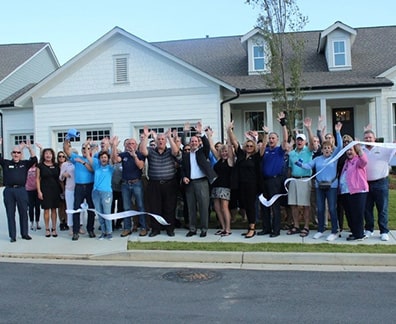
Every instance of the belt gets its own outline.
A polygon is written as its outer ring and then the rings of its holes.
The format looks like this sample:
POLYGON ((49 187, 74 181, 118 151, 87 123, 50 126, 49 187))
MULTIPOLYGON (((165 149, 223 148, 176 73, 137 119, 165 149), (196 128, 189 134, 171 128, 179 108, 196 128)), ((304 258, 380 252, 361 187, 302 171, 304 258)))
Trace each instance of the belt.
POLYGON ((140 181, 142 179, 138 178, 135 178, 137 179, 126 180, 122 180, 122 183, 125 184, 134 184, 140 181))
POLYGON ((156 182, 160 184, 165 184, 170 182, 174 180, 174 178, 166 180, 148 180, 151 182, 156 182))
POLYGON ((294 178, 298 179, 309 178, 309 176, 291 176, 294 178))
POLYGON ((282 177, 282 175, 275 175, 273 176, 263 176, 264 181, 265 180, 270 179, 274 179, 280 177, 282 177))
POLYGON ((376 180, 369 180, 368 183, 372 183, 379 182, 383 181, 387 179, 387 177, 383 177, 385 178, 381 178, 376 180))
POLYGON ((207 180, 207 178, 206 177, 202 177, 200 178, 192 179, 189 181, 200 181, 207 180))
POLYGON ((26 186, 23 185, 7 185, 4 187, 9 188, 21 188, 26 186))

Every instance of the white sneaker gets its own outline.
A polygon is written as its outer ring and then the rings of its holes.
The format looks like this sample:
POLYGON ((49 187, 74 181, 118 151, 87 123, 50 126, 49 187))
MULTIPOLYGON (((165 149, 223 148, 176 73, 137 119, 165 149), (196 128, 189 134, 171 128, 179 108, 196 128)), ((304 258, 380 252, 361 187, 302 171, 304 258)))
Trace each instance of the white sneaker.
POLYGON ((313 239, 317 239, 321 238, 324 234, 321 232, 317 232, 313 237, 313 239))
POLYGON ((389 235, 386 233, 382 233, 381 236, 381 240, 384 241, 388 241, 389 239, 389 235))
POLYGON ((331 233, 331 234, 327 236, 326 241, 334 241, 336 238, 337 240, 338 234, 336 233, 331 233))
POLYGON ((368 230, 365 230, 364 234, 365 238, 371 238, 369 237, 373 236, 374 233, 368 230))

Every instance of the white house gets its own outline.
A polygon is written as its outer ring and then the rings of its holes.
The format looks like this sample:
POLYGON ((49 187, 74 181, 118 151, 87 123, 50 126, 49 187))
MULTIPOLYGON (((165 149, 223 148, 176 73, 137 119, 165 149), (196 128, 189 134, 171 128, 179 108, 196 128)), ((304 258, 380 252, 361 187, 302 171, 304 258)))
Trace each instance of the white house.
MULTIPOLYGON (((149 43, 116 26, 64 65, 9 103, 4 103, 1 110, 4 120, 3 125, 6 151, 21 130, 19 123, 25 118, 30 122, 22 124, 25 132, 34 135, 34 140, 45 146, 61 149, 65 133, 70 128, 77 128, 81 133, 81 138, 77 139, 76 148, 88 137, 98 142, 104 136, 117 135, 122 139, 131 136, 137 138, 145 125, 160 132, 170 128, 182 129, 184 122, 188 121, 192 124, 199 120, 213 128, 216 139, 224 140, 224 127, 231 119, 235 120, 235 131, 242 142, 245 130, 252 129, 260 130, 264 124, 279 132, 278 123, 274 122, 278 111, 274 107, 270 88, 265 83, 261 73, 269 73, 264 48, 259 30, 253 30, 242 36, 221 37, 149 43)), ((343 121, 343 132, 358 137, 362 136, 364 126, 370 123, 379 137, 383 137, 386 142, 396 140, 396 54, 396 26, 391 26, 354 29, 338 21, 323 31, 311 31, 298 33, 305 41, 302 83, 304 96, 301 106, 301 120, 306 116, 312 117, 315 124, 318 116, 325 116, 327 128, 330 132, 337 121, 343 121)))

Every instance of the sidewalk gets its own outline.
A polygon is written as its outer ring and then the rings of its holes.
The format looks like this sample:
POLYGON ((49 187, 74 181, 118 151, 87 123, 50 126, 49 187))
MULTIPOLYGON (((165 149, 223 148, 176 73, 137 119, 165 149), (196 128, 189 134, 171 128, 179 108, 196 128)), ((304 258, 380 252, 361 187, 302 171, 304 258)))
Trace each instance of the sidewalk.
MULTIPOLYGON (((375 231, 374 236, 363 241, 346 242, 346 238, 349 233, 344 231, 341 237, 330 243, 326 241, 326 236, 331 232, 327 231, 322 238, 316 240, 311 237, 317 232, 312 230, 309 237, 302 238, 298 235, 286 235, 286 231, 282 231, 280 236, 271 239, 268 235, 262 236, 256 236, 250 239, 245 239, 241 234, 245 230, 233 230, 232 236, 224 237, 214 235, 216 229, 210 229, 206 237, 201 239, 198 235, 186 238, 187 229, 176 229, 174 237, 168 237, 164 231, 154 238, 147 237, 140 237, 136 233, 124 238, 120 238, 121 231, 115 231, 113 241, 106 240, 100 241, 96 238, 90 239, 87 234, 81 235, 78 241, 72 241, 68 231, 58 231, 58 238, 46 238, 43 220, 39 221, 43 229, 36 231, 28 231, 33 240, 28 241, 21 239, 17 215, 17 242, 9 243, 8 230, 1 187, 0 192, 0 258, 22 258, 55 259, 139 261, 194 262, 238 263, 321 264, 358 265, 367 265, 371 266, 382 265, 396 266, 396 254, 352 254, 330 253, 281 253, 259 252, 167 251, 146 251, 142 250, 128 251, 127 246, 128 240, 135 242, 162 242, 165 246, 167 241, 184 242, 222 242, 227 243, 234 242, 250 244, 259 243, 269 243, 328 244, 395 245, 396 250, 396 233, 390 232, 390 241, 384 242, 380 240, 379 232, 375 231)), ((97 221, 94 229, 98 228, 97 221)), ((96 230, 96 235, 100 232, 96 230)))

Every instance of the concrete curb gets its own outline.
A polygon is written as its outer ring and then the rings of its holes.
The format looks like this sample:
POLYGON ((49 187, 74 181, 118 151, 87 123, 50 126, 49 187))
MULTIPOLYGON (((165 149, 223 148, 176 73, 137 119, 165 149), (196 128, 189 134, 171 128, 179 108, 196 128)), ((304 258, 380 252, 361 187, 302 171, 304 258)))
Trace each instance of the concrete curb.
POLYGON ((89 260, 118 261, 132 261, 155 262, 215 263, 260 264, 314 265, 331 265, 354 266, 396 266, 396 255, 392 254, 363 254, 341 253, 285 253, 263 252, 241 252, 185 251, 169 251, 147 250, 131 250, 126 252, 96 255, 90 255, 89 260))

